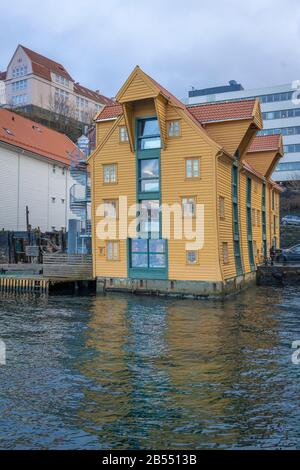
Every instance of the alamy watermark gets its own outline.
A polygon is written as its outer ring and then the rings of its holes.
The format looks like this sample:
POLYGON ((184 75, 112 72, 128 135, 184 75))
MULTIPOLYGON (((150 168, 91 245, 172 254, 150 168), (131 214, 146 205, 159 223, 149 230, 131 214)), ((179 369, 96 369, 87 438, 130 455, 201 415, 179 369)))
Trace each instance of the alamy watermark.
POLYGON ((3 340, 0 339, 0 366, 6 365, 6 346, 3 340))
POLYGON ((105 202, 97 207, 96 216, 102 219, 96 225, 96 230, 97 238, 101 240, 125 240, 128 238, 134 238, 139 234, 145 235, 150 238, 156 238, 157 233, 161 231, 162 239, 186 240, 186 250, 199 250, 203 248, 204 244, 204 204, 196 203, 195 198, 190 197, 182 198, 182 203, 167 204, 154 200, 146 200, 129 206, 127 196, 120 196, 118 199, 105 202))

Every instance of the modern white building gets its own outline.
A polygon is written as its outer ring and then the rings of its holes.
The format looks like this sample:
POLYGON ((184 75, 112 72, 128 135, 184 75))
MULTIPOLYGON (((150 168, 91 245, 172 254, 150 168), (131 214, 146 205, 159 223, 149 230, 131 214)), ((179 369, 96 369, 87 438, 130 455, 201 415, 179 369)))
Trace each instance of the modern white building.
POLYGON ((188 100, 189 104, 198 104, 211 102, 237 100, 258 97, 260 98, 262 113, 264 124, 264 129, 259 133, 262 135, 271 135, 277 133, 281 133, 283 137, 284 149, 284 156, 281 160, 272 176, 275 181, 282 182, 293 180, 300 180, 300 101, 297 97, 299 92, 299 83, 297 88, 297 82, 288 84, 269 87, 246 90, 239 84, 232 80, 229 85, 205 89, 190 91, 188 100))
POLYGON ((5 109, 0 109, 0 230, 26 231, 27 227, 26 214, 26 206, 29 211, 29 223, 32 228, 40 228, 42 232, 67 229, 69 219, 76 219, 76 215, 70 212, 69 205, 70 189, 76 182, 70 174, 71 153, 78 156, 78 147, 66 136, 5 109))

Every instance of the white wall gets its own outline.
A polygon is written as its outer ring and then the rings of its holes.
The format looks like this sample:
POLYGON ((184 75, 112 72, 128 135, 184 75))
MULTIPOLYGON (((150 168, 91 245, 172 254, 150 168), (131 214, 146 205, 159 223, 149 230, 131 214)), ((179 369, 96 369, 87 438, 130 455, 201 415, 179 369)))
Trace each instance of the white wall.
POLYGON ((8 149, 0 144, 0 230, 3 228, 7 230, 26 230, 26 204, 29 209, 29 222, 33 228, 39 227, 43 231, 52 231, 54 226, 56 230, 68 227, 67 219, 77 217, 69 211, 69 190, 74 181, 71 177, 67 168, 63 169, 62 165, 55 163, 55 172, 53 171, 54 167, 52 162, 23 154, 21 151, 8 149))
POLYGON ((5 82, 1 80, 0 81, 0 106, 6 104, 6 97, 5 86, 5 82))

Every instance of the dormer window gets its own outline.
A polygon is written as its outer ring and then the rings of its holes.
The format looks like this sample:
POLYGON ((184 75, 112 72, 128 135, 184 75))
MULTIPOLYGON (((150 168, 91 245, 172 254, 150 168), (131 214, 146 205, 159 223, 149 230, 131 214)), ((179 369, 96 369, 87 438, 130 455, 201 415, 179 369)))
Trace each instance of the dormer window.
POLYGON ((160 131, 158 122, 157 118, 151 118, 139 120, 138 125, 138 150, 145 150, 152 149, 161 148, 161 142, 160 131))

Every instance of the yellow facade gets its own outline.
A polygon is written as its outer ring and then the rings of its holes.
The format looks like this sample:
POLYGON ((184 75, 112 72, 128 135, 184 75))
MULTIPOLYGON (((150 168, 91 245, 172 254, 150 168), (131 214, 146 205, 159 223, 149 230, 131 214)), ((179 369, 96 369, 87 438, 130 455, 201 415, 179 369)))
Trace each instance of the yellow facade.
MULTIPOLYGON (((213 122, 201 125, 186 107, 137 67, 123 86, 117 96, 118 104, 116 113, 112 108, 100 113, 96 121, 97 148, 89 159, 92 182, 92 210, 94 275, 98 278, 147 278, 147 269, 140 270, 141 274, 134 274, 130 270, 132 253, 128 249, 128 239, 119 237, 119 232, 111 239, 116 242, 116 253, 111 260, 108 250, 113 249, 99 233, 99 225, 104 221, 104 215, 98 208, 104 204, 117 204, 116 224, 123 224, 123 233, 135 217, 135 213, 128 215, 127 220, 120 220, 121 198, 126 195, 129 207, 136 204, 140 196, 139 182, 140 174, 138 158, 146 158, 138 148, 137 126, 140 119, 158 119, 161 143, 159 151, 159 205, 181 205, 188 199, 204 207, 204 242, 200 249, 192 250, 193 254, 187 254, 186 239, 176 239, 172 230, 167 241, 166 281, 188 281, 223 282, 252 272, 264 257, 262 211, 263 187, 266 186, 266 238, 268 251, 275 236, 279 241, 279 187, 270 180, 270 175, 264 176, 275 158, 251 155, 247 164, 247 151, 257 132, 262 126, 261 115, 258 101, 253 101, 251 114, 241 119, 213 122), (237 168, 237 184, 238 196, 235 202, 238 214, 238 224, 234 224, 233 191, 233 165, 237 168), (114 180, 109 182, 105 181, 104 171, 113 164, 114 180), (249 252, 249 223, 251 231, 254 267, 251 263, 251 249, 249 252), (175 122, 179 129, 176 135, 170 135, 170 128, 175 122), (188 165, 195 165, 194 176, 187 175, 188 165), (247 186, 251 179, 251 203, 247 197, 247 186), (238 264, 236 246, 240 248, 241 272, 238 264), (119 137, 125 128, 127 135, 125 140, 119 137), (274 215, 276 218, 276 235, 274 235, 274 215), (251 222, 248 214, 251 205, 251 222), (271 206, 274 197, 274 210, 271 206)), ((160 280, 155 274, 155 268, 149 267, 151 278, 160 280)), ((192 226, 196 230, 196 222, 192 220, 192 226)), ((148 261, 151 256, 151 249, 148 254, 148 261)), ((161 220, 162 228, 165 221, 161 220)))

